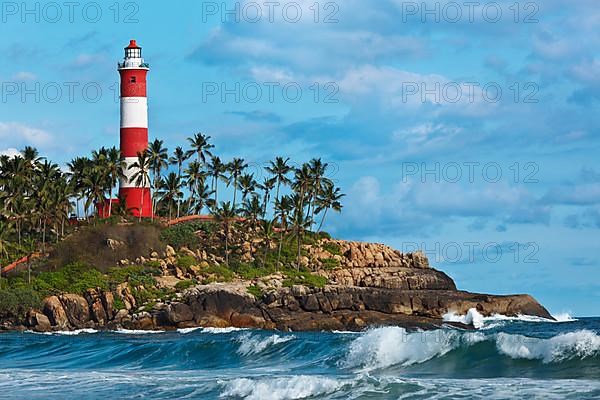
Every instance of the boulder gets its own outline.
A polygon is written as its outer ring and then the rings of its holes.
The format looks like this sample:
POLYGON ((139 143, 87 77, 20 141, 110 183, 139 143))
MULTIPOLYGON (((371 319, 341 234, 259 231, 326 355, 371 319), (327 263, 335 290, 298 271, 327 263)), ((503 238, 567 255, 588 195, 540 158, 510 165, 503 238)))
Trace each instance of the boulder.
POLYGON ((57 296, 51 296, 44 299, 42 308, 44 313, 48 318, 51 324, 59 329, 67 329, 69 325, 69 320, 66 312, 60 300, 57 296))
POLYGON ((74 327, 79 329, 87 327, 90 320, 90 312, 88 303, 84 297, 74 294, 66 294, 60 296, 60 300, 63 306, 70 324, 74 327))
POLYGON ((39 312, 31 310, 33 311, 28 312, 26 320, 27 320, 27 325, 37 332, 47 332, 51 331, 52 327, 49 318, 45 315, 39 312))
POLYGON ((194 319, 194 315, 189 305, 182 303, 172 303, 163 310, 166 314, 166 318, 170 323, 175 325, 179 323, 187 321, 191 321, 194 319))

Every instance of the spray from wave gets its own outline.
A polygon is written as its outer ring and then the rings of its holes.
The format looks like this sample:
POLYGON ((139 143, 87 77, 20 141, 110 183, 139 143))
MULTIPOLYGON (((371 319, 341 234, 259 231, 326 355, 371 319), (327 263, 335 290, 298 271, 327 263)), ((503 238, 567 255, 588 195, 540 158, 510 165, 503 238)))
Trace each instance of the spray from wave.
POLYGON ((536 316, 522 315, 511 317, 499 314, 494 314, 488 317, 485 317, 474 308, 470 308, 464 316, 451 311, 443 315, 443 320, 447 322, 457 322, 470 325, 477 329, 491 329, 500 326, 505 322, 518 322, 541 323, 554 323, 577 322, 569 313, 561 313, 553 316, 555 321, 536 316))
POLYGON ((580 330, 574 332, 564 333, 548 339, 543 339, 527 337, 522 335, 514 335, 503 333, 497 334, 496 339, 497 348, 501 354, 505 354, 512 358, 531 359, 537 359, 541 360, 545 363, 558 362, 576 358, 583 359, 600 355, 600 336, 592 331, 586 330, 580 330))
POLYGON ((292 335, 281 336, 276 334, 266 337, 254 336, 251 334, 247 333, 242 335, 236 340, 241 344, 237 350, 238 354, 246 356, 249 355, 261 353, 272 346, 278 345, 292 340, 296 337, 292 335))
POLYGON ((535 338, 521 335, 505 333, 486 334, 482 332, 465 332, 454 330, 444 330, 421 332, 407 332, 404 328, 386 327, 368 331, 350 343, 346 357, 338 363, 343 367, 368 371, 380 369, 398 365, 403 367, 419 364, 457 352, 454 357, 464 357, 467 350, 476 345, 487 343, 488 355, 493 357, 492 352, 515 359, 541 360, 545 363, 557 363, 572 359, 583 359, 600 356, 600 337, 597 333, 587 330, 581 330, 557 335, 550 338, 535 338))
POLYGON ((272 400, 295 399, 303 399, 330 394, 339 391, 342 387, 353 384, 347 381, 317 376, 308 376, 302 375, 283 378, 272 378, 255 380, 243 378, 237 379, 227 382, 218 382, 225 387, 219 398, 239 397, 249 400, 261 400, 268 399, 272 400))

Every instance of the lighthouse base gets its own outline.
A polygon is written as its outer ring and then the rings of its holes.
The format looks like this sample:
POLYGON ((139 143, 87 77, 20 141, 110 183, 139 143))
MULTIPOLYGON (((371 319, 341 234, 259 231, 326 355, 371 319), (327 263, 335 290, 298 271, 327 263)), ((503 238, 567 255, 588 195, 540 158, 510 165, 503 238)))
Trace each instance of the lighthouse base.
POLYGON ((153 216, 152 209, 151 191, 150 188, 120 188, 119 193, 119 198, 124 199, 126 212, 139 218, 141 211, 141 217, 145 217, 149 218, 153 216))

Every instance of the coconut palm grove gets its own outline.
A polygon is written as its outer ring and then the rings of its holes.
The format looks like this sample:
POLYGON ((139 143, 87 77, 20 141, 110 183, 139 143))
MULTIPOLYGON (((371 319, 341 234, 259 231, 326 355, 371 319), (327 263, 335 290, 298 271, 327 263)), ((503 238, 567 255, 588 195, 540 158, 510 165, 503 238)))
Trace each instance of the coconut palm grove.
MULTIPOLYGON (((295 242, 299 260, 303 234, 320 234, 329 212, 340 212, 344 195, 328 176, 328 164, 318 158, 298 165, 288 158, 276 157, 265 165, 251 170, 248 162, 240 158, 224 161, 215 152, 209 136, 198 133, 188 138, 187 147, 178 146, 171 150, 159 139, 152 141, 145 152, 138 153, 137 162, 129 166, 134 172, 129 179, 139 187, 150 187, 153 213, 151 219, 133 215, 137 210, 125 209, 123 201, 112 201, 117 183, 126 176, 126 163, 117 148, 102 148, 93 151, 89 157, 81 156, 73 159, 63 168, 43 156, 34 147, 26 147, 16 156, 1 156, 0 165, 0 265, 6 266, 19 260, 27 260, 27 277, 16 278, 18 287, 31 281, 31 276, 36 274, 35 266, 44 264, 32 262, 33 257, 43 257, 51 252, 56 243, 88 225, 111 224, 155 224, 163 227, 177 222, 185 217, 202 215, 205 223, 218 224, 224 233, 221 237, 225 263, 229 264, 230 249, 229 236, 236 230, 248 230, 262 235, 271 244, 278 242, 279 258, 282 248, 295 242)), ((10 289, 10 279, 5 282, 0 288, 5 292, 10 289)), ((261 256, 254 261, 261 266, 261 256)))

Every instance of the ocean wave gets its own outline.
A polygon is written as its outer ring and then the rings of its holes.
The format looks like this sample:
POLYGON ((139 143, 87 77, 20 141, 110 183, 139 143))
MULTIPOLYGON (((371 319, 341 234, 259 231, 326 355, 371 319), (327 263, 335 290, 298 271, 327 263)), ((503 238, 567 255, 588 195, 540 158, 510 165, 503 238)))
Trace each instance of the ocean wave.
POLYGON ((220 395, 220 398, 240 397, 246 400, 262 400, 266 399, 275 400, 283 400, 302 399, 311 397, 328 395, 338 391, 348 385, 352 385, 354 381, 350 381, 317 376, 298 375, 300 376, 259 379, 238 378, 227 382, 218 382, 225 387, 223 391, 220 395))
POLYGON ((550 338, 535 338, 517 334, 501 333, 486 334, 482 331, 468 332, 453 330, 443 330, 420 332, 409 332, 397 326, 371 329, 350 343, 346 356, 338 363, 343 367, 368 371, 397 366, 405 367, 416 364, 421 364, 450 354, 454 351, 459 351, 454 356, 460 358, 469 357, 469 349, 475 345, 487 343, 487 347, 479 348, 490 357, 494 357, 493 353, 515 359, 541 360, 545 363, 557 363, 572 359, 583 359, 600 356, 600 336, 595 332, 584 330, 560 334, 550 338))
POLYGON ((594 332, 587 330, 580 330, 578 331, 560 334, 548 339, 543 339, 527 337, 522 335, 513 335, 499 332, 496 336, 496 342, 498 350, 503 354, 515 359, 537 359, 541 360, 545 363, 558 362, 575 358, 582 359, 599 356, 600 354, 600 336, 594 332))
POLYGON ((87 328, 89 329, 81 329, 70 331, 63 331, 41 332, 37 332, 29 330, 25 331, 25 333, 39 334, 44 335, 56 335, 73 336, 83 334, 94 334, 100 332, 97 330, 87 328))
POLYGON ((236 339, 240 345, 237 351, 238 354, 246 356, 260 353, 270 347, 287 342, 294 339, 294 335, 281 336, 277 334, 274 334, 267 337, 263 337, 246 333, 241 335, 240 337, 236 339))
POLYGON ((379 369, 395 365, 407 366, 414 364, 419 364, 444 355, 463 344, 468 346, 486 340, 486 336, 478 332, 469 332, 463 333, 452 330, 441 330, 409 333, 404 328, 396 327, 386 327, 369 330, 350 344, 347 356, 341 363, 342 366, 352 368, 361 368, 365 370, 379 369))

